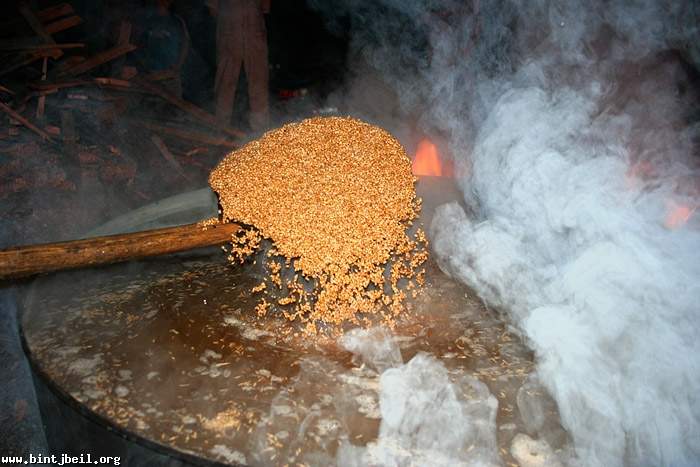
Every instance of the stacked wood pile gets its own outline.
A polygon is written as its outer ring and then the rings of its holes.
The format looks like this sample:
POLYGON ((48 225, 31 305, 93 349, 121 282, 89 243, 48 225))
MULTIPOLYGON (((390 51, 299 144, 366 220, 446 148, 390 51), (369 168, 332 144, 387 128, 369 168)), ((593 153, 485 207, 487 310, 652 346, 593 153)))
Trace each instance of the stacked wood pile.
POLYGON ((117 193, 129 205, 136 206, 158 197, 205 185, 208 172, 224 154, 237 147, 244 133, 218 123, 212 113, 174 94, 131 67, 123 66, 125 57, 139 47, 131 38, 131 24, 125 20, 120 23, 114 43, 102 50, 92 50, 94 44, 87 40, 80 42, 81 29, 89 18, 81 18, 70 3, 66 2, 42 9, 36 9, 28 2, 20 2, 14 7, 6 5, 8 19, 0 20, 0 217, 21 219, 26 216, 30 198, 40 195, 51 200, 97 191, 90 188, 96 186, 110 193, 117 193), (153 180, 153 174, 157 174, 157 184, 153 180))

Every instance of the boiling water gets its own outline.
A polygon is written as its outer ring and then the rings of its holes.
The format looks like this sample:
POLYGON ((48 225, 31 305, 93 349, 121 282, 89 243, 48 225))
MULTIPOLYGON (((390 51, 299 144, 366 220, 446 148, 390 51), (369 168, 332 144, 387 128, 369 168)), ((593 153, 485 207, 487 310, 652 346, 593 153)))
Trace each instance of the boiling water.
POLYGON ((248 291, 260 281, 253 266, 235 269, 218 256, 161 260, 96 270, 91 274, 65 272, 39 284, 27 299, 23 323, 27 346, 33 359, 47 378, 90 410, 125 431, 173 449, 220 462, 259 465, 498 465, 518 461, 524 465, 567 454, 567 436, 559 424, 555 405, 533 378, 533 354, 498 316, 469 291, 429 265, 424 293, 409 304, 409 310, 391 329, 380 324, 370 329, 349 329, 341 336, 303 334, 303 326, 275 316, 257 317, 253 311, 257 299, 248 291))

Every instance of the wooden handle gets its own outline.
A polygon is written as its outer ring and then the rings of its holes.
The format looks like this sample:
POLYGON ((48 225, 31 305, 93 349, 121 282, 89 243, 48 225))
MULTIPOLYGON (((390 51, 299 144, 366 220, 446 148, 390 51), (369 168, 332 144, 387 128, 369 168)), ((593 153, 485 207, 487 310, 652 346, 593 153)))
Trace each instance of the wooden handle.
POLYGON ((231 240, 231 236, 241 228, 236 224, 229 223, 204 226, 195 224, 131 233, 92 238, 81 240, 9 248, 0 251, 0 280, 24 277, 46 272, 106 264, 183 251, 196 248, 221 244, 231 240))

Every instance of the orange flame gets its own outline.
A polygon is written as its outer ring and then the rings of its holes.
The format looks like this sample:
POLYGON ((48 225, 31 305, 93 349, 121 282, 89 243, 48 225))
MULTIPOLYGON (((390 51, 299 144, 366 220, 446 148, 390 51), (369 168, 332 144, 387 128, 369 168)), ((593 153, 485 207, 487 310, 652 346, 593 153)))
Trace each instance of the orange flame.
POLYGON ((666 216, 664 224, 666 228, 674 230, 683 227, 692 216, 696 209, 685 205, 677 205, 673 202, 666 216))
POLYGON ((443 169, 437 148, 430 140, 423 138, 418 144, 416 151, 416 155, 413 161, 412 168, 413 174, 417 176, 443 176, 443 169))

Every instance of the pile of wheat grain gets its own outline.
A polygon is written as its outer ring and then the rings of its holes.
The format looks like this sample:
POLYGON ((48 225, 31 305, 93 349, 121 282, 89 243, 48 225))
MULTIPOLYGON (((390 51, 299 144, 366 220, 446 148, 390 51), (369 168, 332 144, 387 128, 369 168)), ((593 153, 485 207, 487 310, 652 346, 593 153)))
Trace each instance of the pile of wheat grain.
MULTIPOLYGON (((289 319, 300 319, 311 324, 319 320, 329 323, 356 322, 359 316, 379 312, 388 317, 399 313, 407 290, 415 291, 415 281, 422 282, 421 268, 427 257, 426 242, 421 230, 413 240, 406 232, 420 211, 420 200, 416 197, 410 161, 400 143, 385 130, 353 118, 313 118, 283 126, 231 153, 215 168, 210 177, 210 185, 219 195, 224 220, 253 226, 252 230, 234 239, 231 259, 240 260, 254 251, 263 237, 274 241, 276 255, 281 255, 298 273, 297 277, 312 281, 316 286, 312 293, 305 292, 301 281, 284 285, 287 296, 272 300, 269 287, 261 286, 255 290, 268 296, 262 298, 257 311, 263 315, 271 304, 278 305, 289 319), (389 262, 391 275, 383 272, 389 262)), ((271 263, 273 277, 281 267, 271 263)), ((282 287, 277 276, 272 284, 282 287)))

